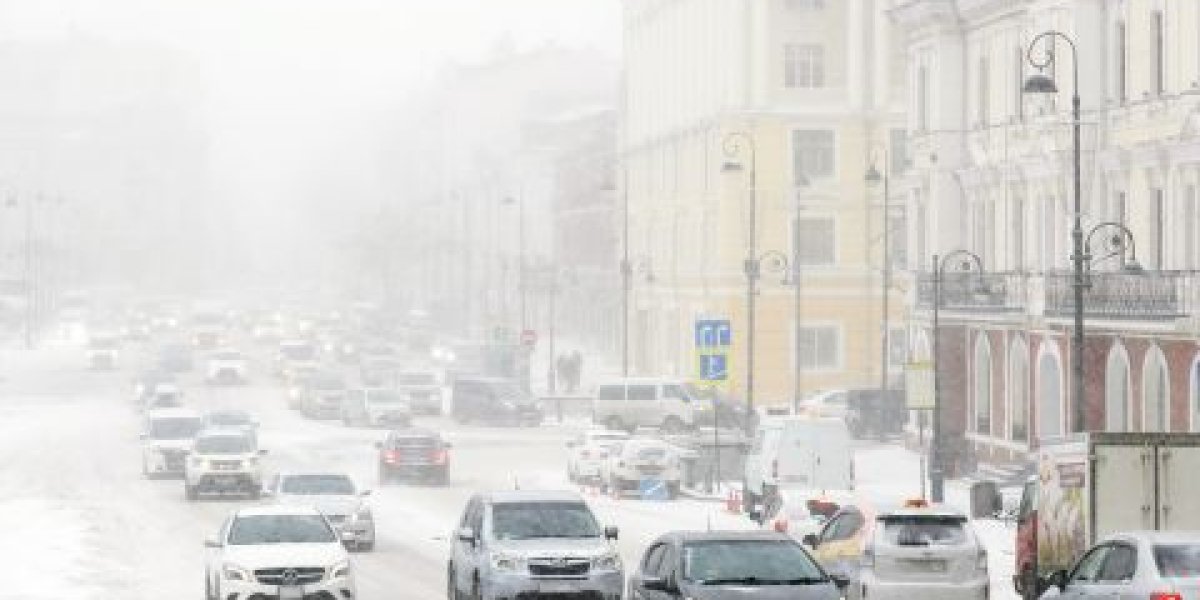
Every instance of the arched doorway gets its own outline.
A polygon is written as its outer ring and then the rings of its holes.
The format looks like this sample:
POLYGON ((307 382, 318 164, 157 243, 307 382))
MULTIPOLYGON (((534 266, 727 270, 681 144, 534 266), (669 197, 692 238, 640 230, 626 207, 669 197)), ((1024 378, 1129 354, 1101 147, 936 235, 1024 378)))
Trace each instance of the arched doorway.
POLYGON ((1123 345, 1117 340, 1110 350, 1107 361, 1105 375, 1105 431, 1131 431, 1129 406, 1131 401, 1130 367, 1127 353, 1123 345))
POLYGON ((1028 440, 1029 361, 1027 348, 1023 338, 1017 337, 1010 345, 1008 361, 1007 407, 1006 413, 1009 418, 1009 436, 1011 440, 1024 442, 1028 440))
POLYGON ((1164 432, 1170 430, 1170 395, 1167 366, 1164 355, 1159 347, 1155 346, 1148 351, 1144 362, 1142 383, 1143 403, 1142 411, 1143 419, 1142 431, 1153 432, 1164 432))
POLYGON ((1064 434, 1063 419, 1063 389, 1061 360, 1052 340, 1043 343, 1038 363, 1037 388, 1036 400, 1039 438, 1050 436, 1060 435, 1064 434))
POLYGON ((991 371, 992 365, 990 343, 986 332, 979 332, 976 339, 972 369, 973 427, 977 433, 987 435, 991 433, 991 406, 992 383, 991 371))

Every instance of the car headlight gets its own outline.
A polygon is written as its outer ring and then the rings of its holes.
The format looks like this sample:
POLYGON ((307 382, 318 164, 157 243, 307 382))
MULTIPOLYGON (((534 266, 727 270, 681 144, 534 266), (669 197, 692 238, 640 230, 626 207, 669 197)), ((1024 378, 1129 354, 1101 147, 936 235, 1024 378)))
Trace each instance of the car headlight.
POLYGON ((597 570, 618 571, 622 570, 622 562, 618 553, 614 552, 601 555, 593 559, 593 568, 597 570))
POLYGON ((224 563, 222 567, 222 575, 224 579, 232 581, 250 581, 251 579, 249 571, 233 563, 224 563))
POLYGON ((348 577, 350 574, 350 566, 348 561, 342 561, 335 564, 329 568, 330 579, 339 579, 348 577))
POLYGON ((494 552, 491 556, 492 567, 498 570, 513 571, 523 569, 525 565, 525 561, 524 557, 518 555, 501 552, 494 552))

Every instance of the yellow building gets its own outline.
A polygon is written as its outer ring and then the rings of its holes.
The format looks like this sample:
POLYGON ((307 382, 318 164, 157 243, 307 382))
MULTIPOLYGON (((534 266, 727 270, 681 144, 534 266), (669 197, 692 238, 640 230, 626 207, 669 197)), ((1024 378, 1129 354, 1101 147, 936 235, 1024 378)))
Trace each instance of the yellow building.
MULTIPOLYGON (((734 329, 728 386, 737 397, 745 394, 747 367, 747 259, 758 259, 762 271, 756 303, 754 393, 757 403, 787 403, 797 384, 804 390, 881 385, 884 245, 882 184, 869 185, 865 177, 870 166, 893 173, 904 167, 903 136, 895 127, 903 121, 903 58, 894 45, 882 4, 868 0, 631 0, 624 5, 625 91, 621 144, 629 212, 629 255, 633 274, 630 334, 632 373, 697 377, 693 330, 697 318, 729 318, 734 329), (800 297, 798 343, 794 271, 799 271, 800 297)), ((896 333, 890 371, 898 375, 905 345, 900 290, 892 290, 889 328, 896 333)), ((889 255, 894 266, 904 262, 903 207, 891 208, 889 255)))

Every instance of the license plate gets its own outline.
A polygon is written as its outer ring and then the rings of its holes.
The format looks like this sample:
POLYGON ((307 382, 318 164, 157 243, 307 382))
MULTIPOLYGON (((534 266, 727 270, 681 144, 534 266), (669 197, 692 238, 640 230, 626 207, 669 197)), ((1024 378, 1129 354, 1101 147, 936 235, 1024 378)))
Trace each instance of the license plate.
POLYGON ((304 596, 303 588, 299 586, 279 586, 278 595, 279 600, 303 600, 304 596))
POLYGON ((555 594, 570 593, 577 591, 574 585, 568 582, 563 582, 552 581, 548 582, 544 582, 539 585, 539 590, 543 593, 551 593, 555 594))
POLYGON ((946 561, 942 560, 909 560, 905 562, 905 567, 914 571, 930 573, 942 573, 946 571, 947 567, 946 561))

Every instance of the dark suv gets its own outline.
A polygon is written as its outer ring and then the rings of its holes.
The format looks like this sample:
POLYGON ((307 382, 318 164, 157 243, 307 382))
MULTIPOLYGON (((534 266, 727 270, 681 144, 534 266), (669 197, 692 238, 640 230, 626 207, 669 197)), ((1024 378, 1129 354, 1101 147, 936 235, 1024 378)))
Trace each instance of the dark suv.
POLYGON ((378 460, 379 480, 381 484, 400 479, 415 479, 442 485, 447 484, 450 461, 449 451, 451 444, 442 439, 439 433, 425 429, 414 428, 392 431, 385 440, 376 444, 379 451, 378 460))
POLYGON ((503 378, 477 377, 463 377, 456 378, 452 387, 451 414, 458 423, 479 422, 494 424, 524 426, 533 426, 540 425, 543 419, 543 411, 538 401, 515 380, 503 378))

